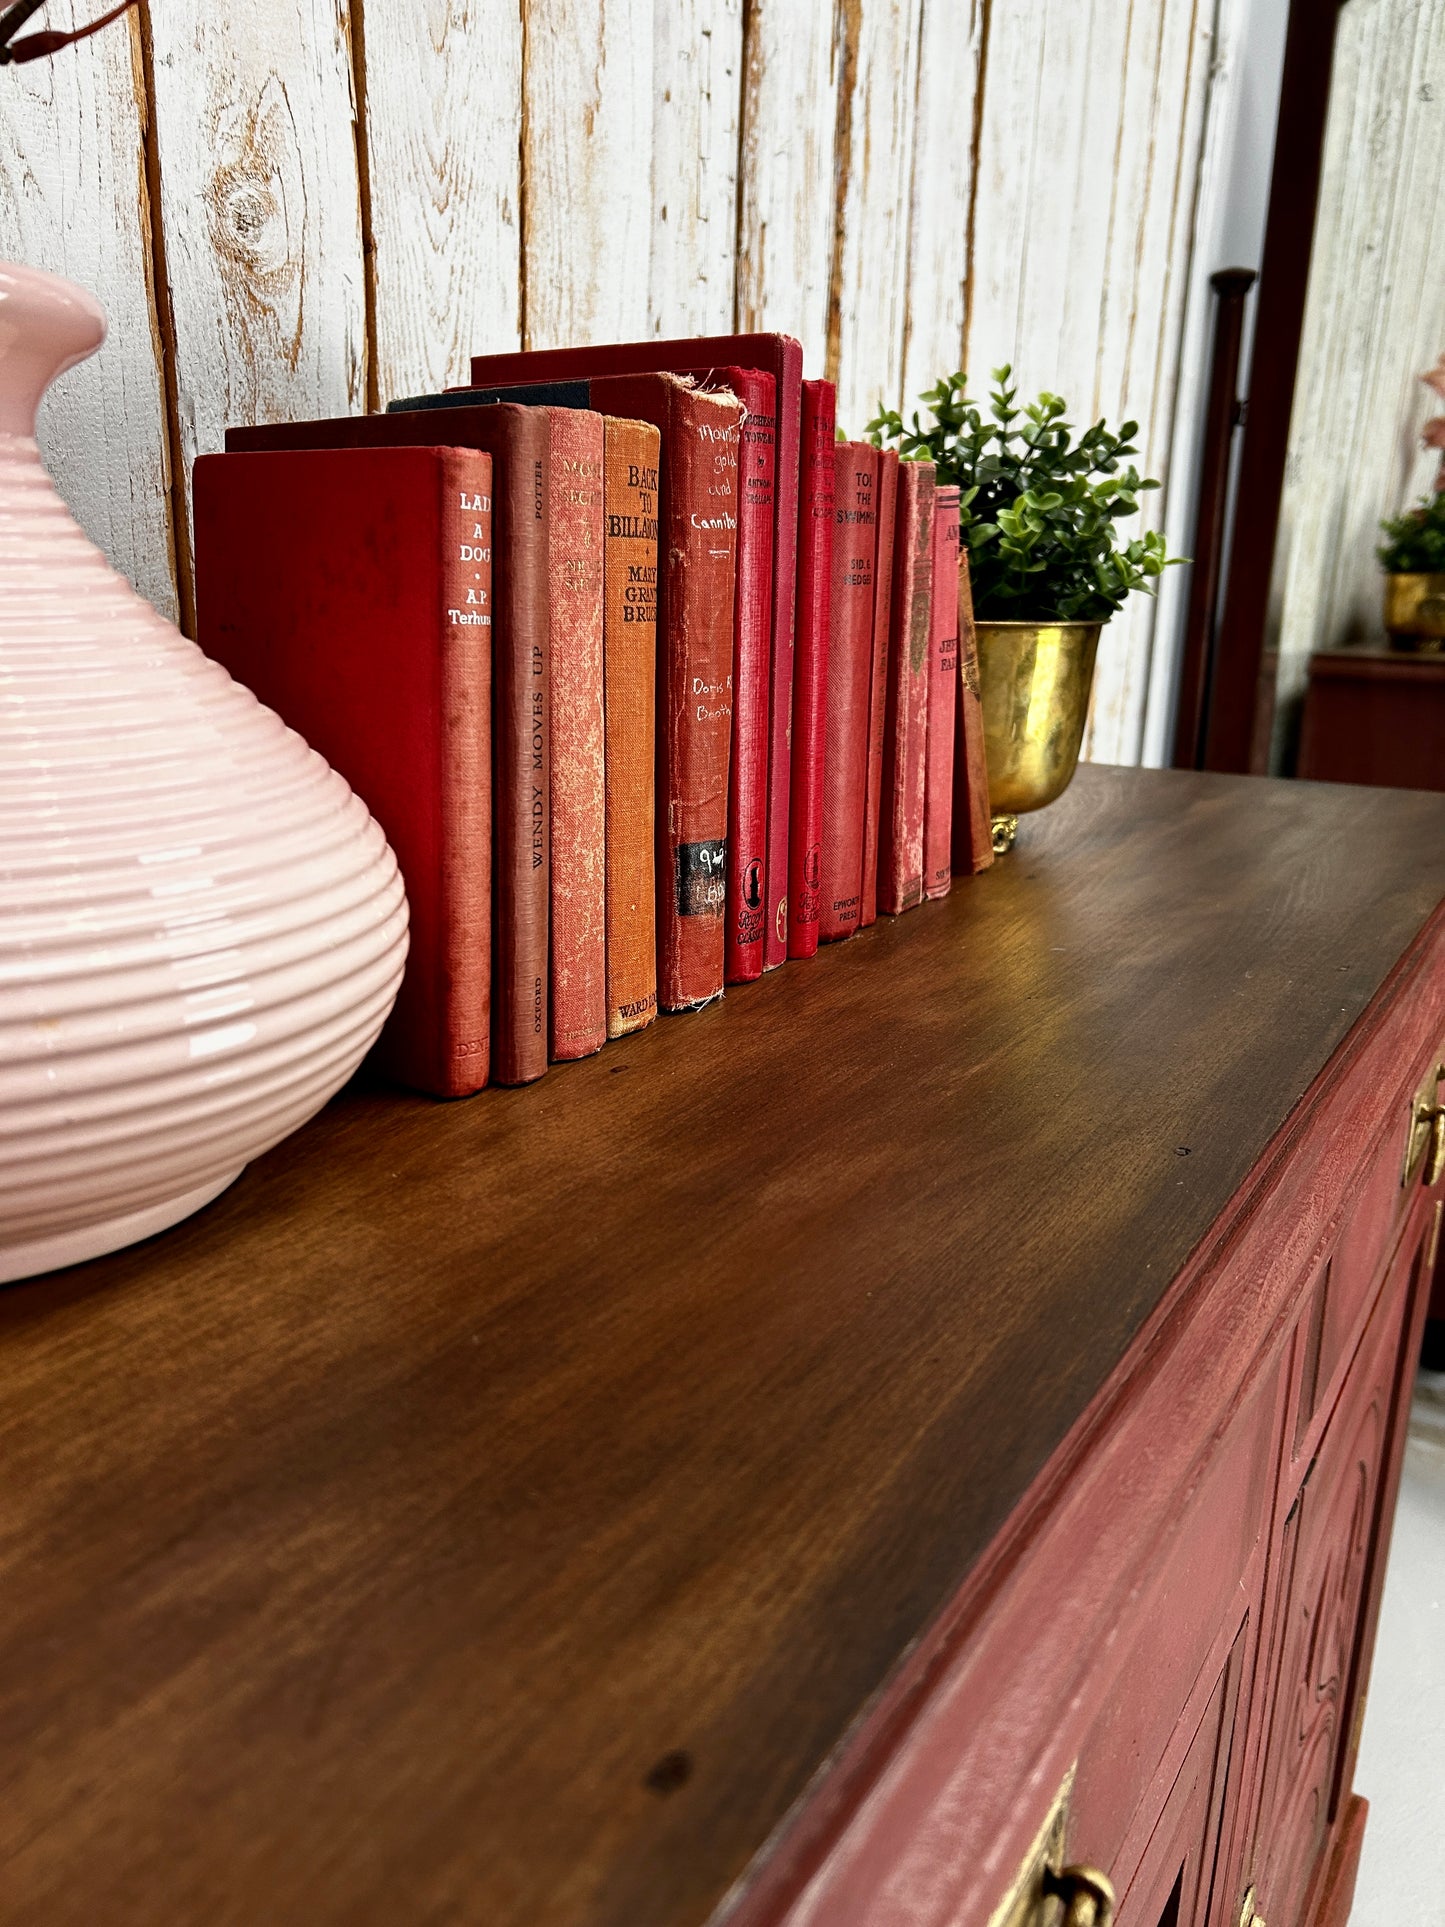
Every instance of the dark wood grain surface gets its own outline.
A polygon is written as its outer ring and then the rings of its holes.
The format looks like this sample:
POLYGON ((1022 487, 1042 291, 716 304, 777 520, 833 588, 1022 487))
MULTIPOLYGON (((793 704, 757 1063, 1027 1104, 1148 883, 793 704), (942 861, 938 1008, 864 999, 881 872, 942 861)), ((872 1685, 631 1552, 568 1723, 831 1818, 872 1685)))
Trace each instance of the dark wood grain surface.
POLYGON ((1445 896, 1445 796, 1086 768, 1062 803, 1024 827, 1016 853, 952 895, 543 1080, 455 1105, 355 1089, 191 1223, 133 1252, 0 1293, 0 1897, 6 1927, 452 1922, 499 1927, 689 1927, 707 1918, 908 1646, 961 1582, 1298 1099, 1445 896))

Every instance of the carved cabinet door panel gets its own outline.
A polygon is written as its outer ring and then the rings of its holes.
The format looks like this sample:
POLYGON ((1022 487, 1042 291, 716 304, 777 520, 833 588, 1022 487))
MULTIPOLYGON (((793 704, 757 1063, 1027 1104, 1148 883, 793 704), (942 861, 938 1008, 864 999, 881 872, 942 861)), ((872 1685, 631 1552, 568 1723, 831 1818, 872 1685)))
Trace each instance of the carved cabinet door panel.
POLYGON ((1305 1927, 1309 1898, 1340 1802, 1365 1612, 1382 1525, 1381 1507, 1390 1472, 1394 1394, 1402 1358, 1402 1331, 1410 1283, 1419 1261, 1421 1238, 1407 1239, 1389 1273, 1336 1406, 1284 1522, 1277 1552, 1278 1600, 1264 1780, 1252 1861, 1259 1909, 1273 1927, 1305 1927))
POLYGON ((1235 1756, 1236 1718, 1248 1633, 1240 1631, 1146 1848, 1120 1899, 1119 1927, 1207 1927, 1227 1784, 1235 1756))

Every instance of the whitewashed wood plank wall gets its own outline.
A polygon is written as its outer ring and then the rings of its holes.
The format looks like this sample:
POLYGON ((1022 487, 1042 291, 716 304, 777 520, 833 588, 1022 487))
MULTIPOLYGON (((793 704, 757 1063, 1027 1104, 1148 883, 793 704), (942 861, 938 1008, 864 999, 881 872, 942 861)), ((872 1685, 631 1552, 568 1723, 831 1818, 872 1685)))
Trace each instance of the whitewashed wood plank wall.
POLYGON ((1299 371, 1296 386, 1272 596, 1271 627, 1279 649, 1273 760, 1276 770, 1291 766, 1310 652, 1380 630, 1379 520, 1420 499, 1432 487, 1439 456, 1420 451, 1420 429, 1445 406, 1416 379, 1445 351, 1445 200, 1438 191, 1445 140, 1445 0, 1349 0, 1341 14, 1299 371))
MULTIPOLYGON (((38 66, 0 71, 0 254, 73 275, 97 289, 113 313, 113 337, 96 363, 67 377, 46 413, 43 445, 65 493, 108 554, 163 608, 185 607, 189 595, 188 480, 194 454, 219 446, 226 422, 355 410, 463 377, 474 350, 739 328, 783 328, 803 339, 808 370, 839 381, 839 422, 857 434, 881 402, 907 403, 938 374, 966 365, 981 397, 993 366, 1010 360, 1024 388, 1062 391, 1080 417, 1138 418, 1143 462, 1162 475, 1169 449, 1211 66, 1214 0, 373 0, 241 0, 209 12, 148 0, 143 17, 38 66)), ((1089 750, 1107 759, 1138 760, 1153 646, 1152 608, 1138 607, 1110 626, 1102 653, 1089 750)), ((69 0, 53 0, 47 24, 68 24, 69 0)))

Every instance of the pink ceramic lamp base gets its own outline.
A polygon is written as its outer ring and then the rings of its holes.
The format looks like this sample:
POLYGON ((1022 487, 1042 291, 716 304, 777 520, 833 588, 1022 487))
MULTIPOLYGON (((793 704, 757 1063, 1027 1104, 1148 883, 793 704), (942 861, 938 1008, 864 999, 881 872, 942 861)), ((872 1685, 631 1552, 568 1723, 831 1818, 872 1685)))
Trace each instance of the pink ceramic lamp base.
POLYGON ((216 1181, 210 1181, 188 1192, 157 1205, 92 1224, 73 1227, 59 1234, 0 1247, 0 1284, 8 1284, 73 1265, 116 1251, 167 1229, 206 1206, 231 1185, 241 1173, 239 1169, 216 1181))

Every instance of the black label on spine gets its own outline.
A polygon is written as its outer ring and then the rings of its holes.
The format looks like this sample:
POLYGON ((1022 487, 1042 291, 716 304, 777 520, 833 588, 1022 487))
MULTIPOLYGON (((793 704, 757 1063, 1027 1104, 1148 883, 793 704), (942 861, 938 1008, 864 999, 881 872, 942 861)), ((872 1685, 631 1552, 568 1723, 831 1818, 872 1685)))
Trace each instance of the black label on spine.
POLYGON ((726 845, 725 838, 678 845, 676 856, 676 883, 678 915, 683 916, 721 916, 724 910, 726 845))

